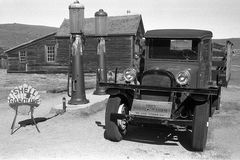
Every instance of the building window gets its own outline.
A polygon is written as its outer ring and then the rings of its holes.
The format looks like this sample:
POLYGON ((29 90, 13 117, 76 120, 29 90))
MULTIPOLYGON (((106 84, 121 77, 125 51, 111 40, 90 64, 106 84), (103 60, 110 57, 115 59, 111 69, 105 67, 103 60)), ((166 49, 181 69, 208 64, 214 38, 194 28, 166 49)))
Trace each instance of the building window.
POLYGON ((55 46, 54 45, 52 46, 46 46, 47 58, 47 62, 55 62, 55 46))
POLYGON ((25 51, 20 51, 19 54, 19 59, 20 63, 25 63, 26 62, 27 52, 25 51))

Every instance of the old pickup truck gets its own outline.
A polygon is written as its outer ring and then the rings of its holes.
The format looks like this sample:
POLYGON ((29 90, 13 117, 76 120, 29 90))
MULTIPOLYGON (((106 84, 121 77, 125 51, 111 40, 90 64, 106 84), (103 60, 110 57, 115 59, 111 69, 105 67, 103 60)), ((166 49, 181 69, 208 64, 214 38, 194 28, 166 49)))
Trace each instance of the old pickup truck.
MULTIPOLYGON (((153 124, 161 127, 162 125, 174 127, 180 127, 185 128, 191 132, 191 146, 193 151, 203 151, 206 145, 209 121, 209 117, 213 116, 214 111, 220 107, 221 91, 221 87, 227 87, 230 77, 230 73, 232 50, 232 42, 227 42, 225 46, 216 44, 212 42, 212 32, 205 30, 181 29, 165 29, 161 30, 151 30, 146 32, 145 37, 146 50, 145 48, 144 64, 140 64, 145 68, 140 70, 130 66, 123 71, 124 83, 118 83, 117 78, 112 82, 103 82, 99 81, 99 85, 106 88, 106 93, 110 95, 107 104, 105 115, 105 131, 104 135, 106 139, 113 141, 120 141, 127 134, 128 125, 145 124, 153 124)), ((119 75, 116 69, 115 77, 119 75)))

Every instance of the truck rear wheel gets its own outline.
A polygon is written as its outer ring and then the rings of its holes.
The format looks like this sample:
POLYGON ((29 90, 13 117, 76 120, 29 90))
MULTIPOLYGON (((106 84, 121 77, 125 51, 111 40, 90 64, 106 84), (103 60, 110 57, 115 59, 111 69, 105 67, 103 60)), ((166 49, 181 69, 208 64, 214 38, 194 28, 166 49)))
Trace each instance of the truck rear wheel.
POLYGON ((108 100, 108 101, 105 114, 105 128, 104 137, 109 140, 117 142, 121 141, 124 135, 126 134, 127 130, 127 122, 128 121, 124 120, 111 119, 111 114, 113 113, 124 114, 128 114, 128 111, 127 106, 121 99, 121 97, 115 96, 111 96, 108 100))
POLYGON ((209 111, 209 103, 203 103, 205 104, 197 105, 195 107, 194 112, 194 116, 192 130, 192 149, 195 151, 203 151, 206 145, 208 129, 209 111))

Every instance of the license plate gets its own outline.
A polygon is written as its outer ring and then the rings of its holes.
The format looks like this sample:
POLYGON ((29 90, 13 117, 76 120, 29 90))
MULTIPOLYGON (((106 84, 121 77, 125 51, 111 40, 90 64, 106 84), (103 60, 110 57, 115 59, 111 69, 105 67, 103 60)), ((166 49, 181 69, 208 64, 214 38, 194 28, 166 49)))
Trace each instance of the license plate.
POLYGON ((170 118, 171 114, 172 104, 172 102, 155 101, 143 100, 134 100, 133 103, 132 108, 129 114, 132 115, 137 115, 144 116, 155 117, 170 118))

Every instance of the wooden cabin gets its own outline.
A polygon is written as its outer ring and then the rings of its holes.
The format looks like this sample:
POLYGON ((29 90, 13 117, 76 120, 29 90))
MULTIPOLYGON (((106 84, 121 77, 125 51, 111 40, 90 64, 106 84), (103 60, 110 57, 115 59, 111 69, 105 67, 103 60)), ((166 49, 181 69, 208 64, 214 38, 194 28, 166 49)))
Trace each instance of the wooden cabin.
MULTIPOLYGON (((53 61, 52 60, 56 57, 52 58, 50 52, 50 48, 53 47, 54 49, 53 53, 55 53, 57 48, 57 43, 55 37, 56 33, 52 33, 50 34, 42 37, 22 44, 10 49, 4 52, 7 54, 8 58, 8 64, 7 71, 8 73, 23 72, 30 72, 37 73, 47 71, 52 67, 55 66, 59 66, 53 61)), ((55 67, 54 70, 56 70, 55 67)))
MULTIPOLYGON (((8 56, 8 73, 13 72, 43 73, 66 73, 68 70, 69 59, 69 55, 71 51, 70 34, 69 20, 65 18, 62 24, 56 33, 53 33, 37 39, 31 41, 15 47, 6 51, 6 53, 8 56)), ((145 32, 141 15, 128 15, 124 16, 116 16, 108 17, 107 24, 108 32, 108 36, 104 39, 106 39, 106 63, 107 69, 114 70, 117 66, 119 70, 122 70, 128 66, 132 65, 132 60, 135 52, 141 52, 141 45, 140 41, 144 35, 145 32)), ((95 18, 85 18, 84 34, 85 38, 84 55, 83 57, 84 61, 84 72, 95 72, 98 66, 97 43, 97 38, 95 35, 95 18)))
POLYGON ((7 65, 7 57, 4 53, 4 49, 0 47, 0 69, 6 69, 7 65))
POLYGON ((0 69, 6 69, 7 67, 7 56, 1 55, 0 56, 0 69))

